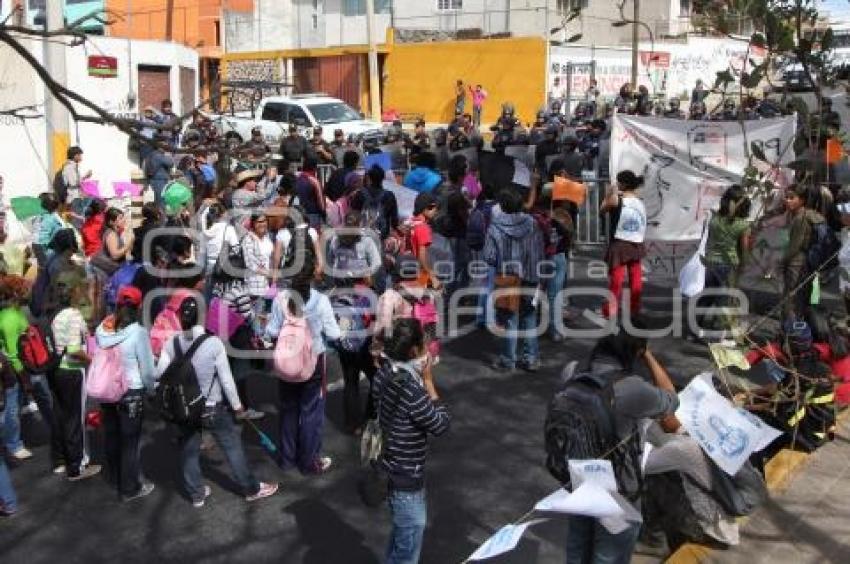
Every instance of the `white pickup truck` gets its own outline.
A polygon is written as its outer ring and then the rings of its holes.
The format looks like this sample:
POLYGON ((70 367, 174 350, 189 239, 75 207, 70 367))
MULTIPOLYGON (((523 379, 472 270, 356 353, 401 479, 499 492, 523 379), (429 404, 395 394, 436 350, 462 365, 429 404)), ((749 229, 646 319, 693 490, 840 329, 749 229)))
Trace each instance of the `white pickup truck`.
POLYGON ((329 142, 333 141, 334 130, 341 129, 345 133, 346 139, 350 135, 369 137, 382 135, 382 124, 364 119, 358 112, 339 99, 328 97, 322 94, 305 94, 301 95, 264 97, 254 112, 239 112, 232 114, 223 114, 212 118, 219 124, 220 135, 234 143, 241 143, 250 139, 253 127, 260 127, 266 142, 271 145, 279 143, 282 137, 287 135, 289 124, 295 124, 306 137, 312 136, 312 128, 318 126, 323 128, 323 138, 329 142))

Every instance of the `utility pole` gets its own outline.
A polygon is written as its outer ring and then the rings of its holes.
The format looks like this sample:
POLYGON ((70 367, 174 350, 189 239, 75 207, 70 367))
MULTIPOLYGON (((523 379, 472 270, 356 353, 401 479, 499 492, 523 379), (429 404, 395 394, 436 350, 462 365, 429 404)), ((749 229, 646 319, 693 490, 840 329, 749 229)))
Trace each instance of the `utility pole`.
POLYGON ((375 29, 375 21, 374 0, 366 0, 368 47, 369 84, 370 96, 370 112, 373 120, 380 121, 381 117, 380 96, 380 87, 378 71, 378 61, 377 48, 374 35, 375 29))
POLYGON ((632 44, 632 56, 631 77, 632 91, 636 92, 638 85, 638 81, 639 29, 639 22, 640 0, 632 0, 633 2, 632 44))
MULTIPOLYGON (((70 145, 69 122, 69 114, 66 108, 45 88, 45 93, 47 144, 48 161, 51 167, 50 178, 65 162, 70 145)), ((67 85, 66 69, 65 48, 61 43, 44 38, 44 65, 49 74, 60 84, 67 85)), ((63 28, 65 24, 64 19, 64 0, 54 0, 45 3, 46 15, 46 30, 51 31, 63 28)))

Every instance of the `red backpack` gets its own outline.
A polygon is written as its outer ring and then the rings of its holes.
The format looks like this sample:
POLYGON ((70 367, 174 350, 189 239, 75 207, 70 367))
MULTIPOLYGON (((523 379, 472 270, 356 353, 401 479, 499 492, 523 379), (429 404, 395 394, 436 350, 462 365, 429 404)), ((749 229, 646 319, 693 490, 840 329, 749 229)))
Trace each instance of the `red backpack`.
POLYGON ((57 368, 61 360, 61 356, 57 352, 52 332, 49 322, 41 323, 37 322, 29 325, 24 333, 18 337, 18 350, 19 358, 28 374, 45 374, 51 372, 57 368))

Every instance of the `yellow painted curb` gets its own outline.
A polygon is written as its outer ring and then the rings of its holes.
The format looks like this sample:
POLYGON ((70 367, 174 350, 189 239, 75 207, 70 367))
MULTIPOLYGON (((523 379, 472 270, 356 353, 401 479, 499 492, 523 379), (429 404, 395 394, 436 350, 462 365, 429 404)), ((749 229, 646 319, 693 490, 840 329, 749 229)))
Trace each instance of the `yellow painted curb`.
MULTIPOLYGON (((784 449, 765 464, 765 480, 768 490, 772 493, 776 493, 784 489, 799 472, 812 455, 802 452, 784 449)), ((706 560, 714 550, 706 546, 693 543, 686 543, 681 546, 666 560, 666 564, 697 564, 706 560)), ((846 410, 838 415, 836 425, 848 420, 850 416, 850 410, 846 410)), ((747 517, 738 519, 739 526, 747 522, 747 517)))

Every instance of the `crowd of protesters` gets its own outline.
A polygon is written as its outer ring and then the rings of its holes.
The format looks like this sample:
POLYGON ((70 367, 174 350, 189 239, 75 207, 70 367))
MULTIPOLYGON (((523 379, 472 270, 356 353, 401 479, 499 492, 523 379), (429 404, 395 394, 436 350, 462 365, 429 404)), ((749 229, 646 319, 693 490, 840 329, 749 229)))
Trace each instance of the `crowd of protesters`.
MULTIPOLYGON (((214 126, 199 113, 183 132, 153 126, 142 134, 143 169, 151 195, 134 227, 127 211, 81 193, 83 149, 73 146, 51 189, 40 196, 43 212, 33 221, 31 251, 38 275, 7 272, 0 282, 0 344, 3 387, 2 448, 18 462, 34 457, 21 440, 21 414, 37 410, 50 431, 50 471, 73 482, 105 472, 122 500, 132 502, 150 494, 156 486, 144 476, 139 445, 152 404, 189 366, 204 405, 197 421, 178 423, 179 478, 186 500, 199 509, 211 494, 199 465, 204 437, 210 435, 224 454, 240 492, 248 503, 276 494, 279 484, 256 477, 244 454, 240 426, 267 417, 253 401, 259 371, 278 375, 276 463, 284 470, 294 468, 307 476, 329 472, 335 463, 322 446, 329 355, 339 355, 343 367, 345 427, 353 436, 384 439, 375 467, 385 481, 392 520, 386 563, 418 562, 427 518, 425 474, 428 441, 449 429, 451 416, 438 391, 441 325, 453 296, 479 309, 474 317, 481 327, 499 328, 500 351, 491 368, 501 372, 541 370, 537 327, 554 343, 563 342, 564 299, 577 211, 572 202, 552 200, 551 185, 556 176, 579 181, 586 172, 608 182, 609 109, 597 107, 598 92, 568 117, 557 100, 525 129, 510 102, 503 105, 488 149, 478 128, 486 91, 470 88, 475 114, 465 114, 466 88, 457 81, 455 119, 444 129, 428 133, 420 120, 411 135, 395 122, 382 140, 346 139, 340 130, 328 144, 317 127, 309 140, 292 126, 274 155, 258 129, 240 146, 219 138, 214 126), (501 153, 515 144, 536 146, 531 186, 485 183, 463 149, 501 153), (99 400, 105 459, 92 461, 85 434, 92 401, 86 390, 108 373, 122 375, 123 393, 112 401, 99 400), (362 163, 383 144, 399 148, 409 168, 404 175, 362 163), (395 181, 417 192, 409 218, 404 216, 386 181, 395 181), (365 404, 360 392, 361 373, 370 381, 365 404), (437 154, 451 153, 442 167, 437 154), (322 165, 334 171, 319 179, 322 165)), ((834 379, 850 387, 850 371, 838 375, 848 354, 818 321, 811 294, 819 271, 837 259, 827 238, 850 219, 850 196, 794 185, 784 193, 776 213, 787 213, 792 239, 783 261, 783 339, 793 346, 753 345, 753 362, 768 360, 775 384, 750 396, 749 408, 791 436, 805 424, 811 449, 830 439, 834 379), (800 358, 827 372, 815 378, 803 407, 789 400, 800 358), (789 407, 779 415, 765 407, 780 394, 789 407)), ((709 460, 677 432, 675 388, 645 339, 622 332, 597 343, 585 370, 597 374, 625 373, 615 386, 617 439, 630 448, 641 418, 656 418, 656 446, 678 464, 651 459, 646 473, 656 475, 655 486, 644 491, 639 467, 626 457, 622 491, 638 509, 665 507, 673 470, 708 490, 709 460), (651 383, 633 374, 642 361, 652 376, 651 383)), ((640 195, 643 177, 626 169, 615 176, 603 197, 600 213, 608 216, 609 299, 598 310, 605 317, 640 316, 647 217, 640 195), (622 304, 626 275, 629 280, 628 304, 622 304)), ((706 287, 731 287, 751 245, 750 203, 742 187, 732 186, 707 226, 706 287)), ((592 555, 627 559, 638 539, 639 525, 613 536, 588 517, 571 521, 568 561, 583 562, 592 555)), ((677 107, 650 109, 646 91, 624 88, 610 110, 684 118, 677 107)), ((0 457, 0 513, 12 516, 18 507, 5 461, 0 457)), ((736 335, 736 319, 717 313, 706 325, 736 335)), ((691 102, 690 119, 703 119, 705 97, 699 84, 691 102)), ((171 107, 166 100, 159 114, 151 107, 145 118, 160 126, 171 107)), ((678 526, 658 514, 644 533, 678 526)), ((709 522, 699 521, 705 536, 717 538, 709 522)), ((748 104, 738 112, 761 112, 748 104)))

